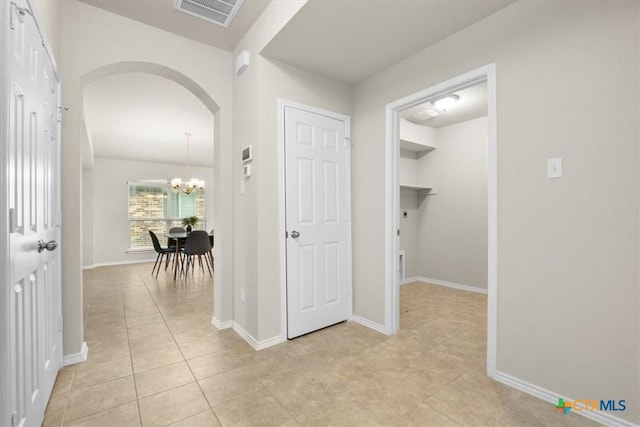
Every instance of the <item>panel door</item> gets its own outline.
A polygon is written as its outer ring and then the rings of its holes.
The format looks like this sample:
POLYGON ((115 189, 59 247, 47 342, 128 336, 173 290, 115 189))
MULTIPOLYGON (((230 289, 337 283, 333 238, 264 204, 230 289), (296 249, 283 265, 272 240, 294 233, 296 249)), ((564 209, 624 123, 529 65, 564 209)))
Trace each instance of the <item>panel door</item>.
POLYGON ((320 114, 288 106, 285 110, 286 225, 287 233, 287 309, 288 337, 293 338, 345 320, 349 317, 351 304, 347 279, 347 263, 349 258, 347 252, 347 158, 346 122, 320 114))
POLYGON ((10 282, 3 285, 9 287, 9 315, 10 407, 13 425, 40 425, 58 371, 62 364, 60 262, 60 251, 55 248, 60 237, 59 218, 59 83, 53 65, 44 47, 28 4, 25 0, 11 2, 8 35, 9 86, 8 91, 9 131, 7 165, 8 185, 10 282), (52 242, 47 250, 39 251, 39 242, 52 242))

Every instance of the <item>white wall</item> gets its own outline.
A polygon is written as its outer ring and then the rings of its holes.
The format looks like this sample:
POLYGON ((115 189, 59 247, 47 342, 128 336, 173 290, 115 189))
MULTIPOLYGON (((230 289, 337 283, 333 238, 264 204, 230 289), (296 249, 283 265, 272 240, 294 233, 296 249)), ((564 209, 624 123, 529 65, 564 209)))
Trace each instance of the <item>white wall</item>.
POLYGON ((59 61, 63 74, 63 104, 69 108, 63 120, 62 176, 63 244, 63 288, 64 354, 79 353, 83 340, 82 311, 82 188, 82 89, 84 80, 112 65, 133 62, 150 64, 172 70, 176 74, 189 78, 190 90, 202 91, 195 95, 208 94, 219 108, 215 113, 215 153, 214 157, 216 212, 215 219, 216 239, 215 302, 214 311, 221 320, 231 319, 231 297, 233 277, 229 268, 232 263, 232 214, 227 207, 231 205, 231 160, 232 60, 230 52, 217 49, 105 11, 74 0, 61 2, 61 57, 59 61))
POLYGON ((638 145, 640 108, 637 93, 639 74, 639 3, 634 1, 553 1, 521 0, 423 51, 367 79, 355 88, 353 182, 355 313, 380 324, 385 322, 384 244, 385 204, 385 104, 490 63, 496 63, 497 77, 498 207, 498 329, 497 370, 567 397, 596 396, 624 396, 630 406, 618 416, 640 422, 639 357, 638 145), (565 178, 550 181, 546 177, 546 158, 563 157, 565 178))
MULTIPOLYGON (((84 191, 92 199, 87 204, 93 206, 83 212, 93 211, 93 218, 83 217, 83 221, 92 223, 93 227, 89 235, 83 234, 83 247, 89 248, 93 254, 93 264, 124 263, 156 259, 155 251, 135 252, 126 252, 130 247, 128 212, 128 181, 171 179, 181 175, 184 171, 184 164, 170 164, 103 158, 96 157, 94 171, 84 171, 83 176, 93 175, 93 187, 84 191)), ((213 168, 197 167, 191 166, 192 175, 205 180, 206 224, 198 224, 198 228, 213 229, 214 174, 213 168)), ((83 185, 87 188, 91 180, 86 180, 83 185)), ((85 261, 85 266, 92 266, 85 261)))
POLYGON ((418 161, 418 183, 434 188, 434 195, 426 197, 419 205, 418 220, 418 276, 436 279, 479 288, 487 289, 487 118, 484 117, 436 129, 436 136, 438 148, 421 157, 418 161))

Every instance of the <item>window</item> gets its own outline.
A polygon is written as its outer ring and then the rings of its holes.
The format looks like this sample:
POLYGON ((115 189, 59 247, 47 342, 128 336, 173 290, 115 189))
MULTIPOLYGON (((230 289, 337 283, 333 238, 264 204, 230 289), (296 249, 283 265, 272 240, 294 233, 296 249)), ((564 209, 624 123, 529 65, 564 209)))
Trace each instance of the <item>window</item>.
POLYGON ((189 195, 173 190, 169 184, 149 182, 129 182, 128 213, 130 241, 130 249, 148 249, 153 247, 148 231, 150 230, 157 234, 161 240, 171 227, 182 226, 182 218, 190 216, 197 216, 200 220, 199 227, 206 228, 205 217, 205 195, 203 190, 197 190, 189 195))

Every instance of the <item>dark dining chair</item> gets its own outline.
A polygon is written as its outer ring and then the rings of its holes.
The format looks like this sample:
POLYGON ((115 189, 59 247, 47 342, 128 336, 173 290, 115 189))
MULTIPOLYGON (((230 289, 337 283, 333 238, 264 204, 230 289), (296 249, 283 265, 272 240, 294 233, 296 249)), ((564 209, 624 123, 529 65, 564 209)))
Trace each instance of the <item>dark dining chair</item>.
POLYGON ((193 273, 195 265, 195 258, 197 257, 201 268, 204 274, 204 267, 202 261, 203 255, 210 275, 212 278, 212 260, 211 249, 208 232, 204 230, 197 230, 190 233, 186 240, 183 248, 181 248, 181 253, 185 255, 182 259, 182 270, 185 274, 185 278, 187 275, 190 267, 193 273))
MULTIPOLYGON (((185 229, 181 227, 172 227, 171 229, 170 227, 169 233, 181 233, 185 232, 185 229)), ((167 246, 175 248, 177 241, 176 239, 168 238, 167 246)))
POLYGON ((153 245, 154 249, 158 255, 157 256, 154 266, 152 270, 152 276, 155 271, 155 277, 157 277, 160 268, 162 264, 163 257, 166 255, 165 270, 166 270, 171 255, 175 254, 175 248, 163 248, 160 244, 158 238, 154 232, 148 229, 153 245))

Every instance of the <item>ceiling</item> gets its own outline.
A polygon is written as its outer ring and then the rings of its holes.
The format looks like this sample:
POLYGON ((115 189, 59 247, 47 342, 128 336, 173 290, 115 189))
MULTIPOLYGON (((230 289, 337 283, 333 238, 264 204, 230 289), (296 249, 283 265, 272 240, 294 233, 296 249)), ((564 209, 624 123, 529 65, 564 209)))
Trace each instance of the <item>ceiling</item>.
POLYGON ((229 28, 225 28, 178 11, 174 9, 175 0, 79 0, 84 3, 92 5, 108 11, 170 32, 175 34, 226 50, 231 50, 239 41, 253 24, 268 5, 271 0, 246 0, 240 8, 229 28))
POLYGON ((106 77, 86 86, 84 90, 84 118, 93 148, 93 156, 178 164, 186 164, 186 141, 184 133, 188 131, 192 133, 190 144, 190 161, 192 165, 213 167, 214 116, 196 96, 178 84, 166 78, 146 73, 121 73, 106 77))
POLYGON ((263 54, 348 84, 355 84, 403 59, 420 51, 510 4, 516 0, 378 1, 330 1, 310 0, 263 50, 263 54))
POLYGON ((416 119, 415 114, 427 109, 433 111, 438 111, 430 101, 402 111, 400 116, 414 123, 427 126, 434 128, 438 128, 485 116, 488 114, 487 99, 487 84, 486 81, 464 89, 450 92, 452 94, 458 95, 459 99, 453 108, 444 112, 439 112, 437 117, 425 120, 416 119))

